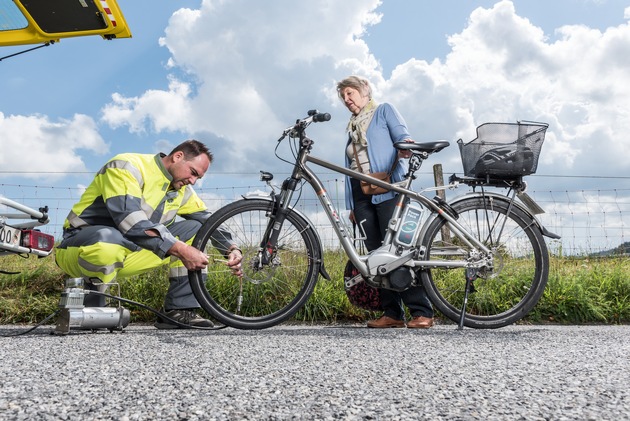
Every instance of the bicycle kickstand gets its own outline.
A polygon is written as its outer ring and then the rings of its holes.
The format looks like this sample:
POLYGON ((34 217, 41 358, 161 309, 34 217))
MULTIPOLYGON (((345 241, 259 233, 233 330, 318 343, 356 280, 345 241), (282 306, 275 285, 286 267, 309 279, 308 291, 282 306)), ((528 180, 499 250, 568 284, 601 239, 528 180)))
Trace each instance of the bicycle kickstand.
POLYGON ((465 293, 458 326, 458 330, 463 330, 464 324, 465 315, 469 293, 475 292, 473 281, 478 278, 478 271, 474 268, 466 268, 466 278, 465 293))

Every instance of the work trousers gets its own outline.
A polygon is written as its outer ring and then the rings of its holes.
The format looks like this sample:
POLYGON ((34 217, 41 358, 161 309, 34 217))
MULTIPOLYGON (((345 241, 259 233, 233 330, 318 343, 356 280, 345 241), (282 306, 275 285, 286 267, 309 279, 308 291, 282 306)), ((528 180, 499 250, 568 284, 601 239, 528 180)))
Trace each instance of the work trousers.
MULTIPOLYGON (((116 228, 107 226, 89 226, 67 232, 55 252, 57 265, 70 277, 80 277, 102 283, 107 283, 117 279, 138 275, 164 265, 169 265, 169 287, 164 302, 164 308, 168 310, 177 309, 188 309, 199 308, 199 304, 194 296, 188 280, 188 272, 179 258, 173 256, 162 259, 152 252, 141 248, 127 239, 116 228)), ((190 245, 202 224, 196 220, 183 220, 171 224, 167 228, 178 239, 190 245)))

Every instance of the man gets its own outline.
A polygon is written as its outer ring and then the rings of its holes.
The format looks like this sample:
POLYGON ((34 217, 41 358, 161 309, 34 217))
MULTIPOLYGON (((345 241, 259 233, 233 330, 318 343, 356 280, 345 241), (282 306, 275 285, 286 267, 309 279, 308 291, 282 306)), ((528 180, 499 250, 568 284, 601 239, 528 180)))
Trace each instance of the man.
MULTIPOLYGON (((93 283, 107 283, 119 277, 133 276, 169 263, 169 288, 165 298, 163 311, 166 316, 180 323, 200 327, 212 327, 212 322, 199 316, 195 311, 199 306, 188 281, 188 270, 204 270, 208 263, 208 256, 190 245, 202 224, 211 214, 192 188, 196 181, 204 176, 214 157, 204 144, 196 140, 188 140, 177 146, 167 155, 161 153, 156 155, 128 153, 117 155, 104 165, 70 212, 64 224, 63 238, 56 250, 56 263, 70 277, 81 277, 93 283)), ((227 243, 219 246, 225 252, 228 265, 235 276, 241 276, 241 252, 235 244, 231 244, 231 235, 226 233, 227 243)), ((155 326, 159 329, 172 329, 180 326, 158 316, 155 326)), ((85 306, 98 306, 103 297, 86 295, 85 306)))

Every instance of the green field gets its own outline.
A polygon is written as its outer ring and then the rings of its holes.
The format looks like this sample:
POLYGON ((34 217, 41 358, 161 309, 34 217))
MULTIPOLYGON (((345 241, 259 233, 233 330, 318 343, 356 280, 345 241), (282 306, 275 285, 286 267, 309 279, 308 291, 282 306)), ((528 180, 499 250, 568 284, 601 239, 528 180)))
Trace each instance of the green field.
MULTIPOLYGON (((549 279, 544 295, 535 308, 521 323, 564 323, 569 324, 600 323, 617 324, 630 322, 630 257, 560 258, 551 256, 549 279)), ((40 259, 33 257, 5 256, 0 259, 0 270, 7 272, 21 272, 17 274, 0 274, 0 324, 35 324, 56 311, 66 275, 55 265, 53 256, 40 259)), ((343 289, 343 270, 346 260, 340 253, 327 253, 325 260, 326 268, 333 281, 320 280, 313 295, 295 317, 296 321, 315 322, 364 321, 376 315, 350 305, 343 289)), ((138 277, 120 280, 121 297, 159 309, 168 286, 167 271, 163 268, 138 277)), ((150 311, 134 306, 124 305, 132 311, 132 322, 152 322, 155 317, 150 311)))

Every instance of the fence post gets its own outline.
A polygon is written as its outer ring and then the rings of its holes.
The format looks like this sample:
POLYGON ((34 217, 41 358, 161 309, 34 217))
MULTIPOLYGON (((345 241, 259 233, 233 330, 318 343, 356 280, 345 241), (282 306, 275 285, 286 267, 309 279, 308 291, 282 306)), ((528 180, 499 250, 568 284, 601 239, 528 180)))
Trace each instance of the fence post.
MULTIPOLYGON (((433 165, 434 182, 436 187, 443 187, 444 185, 443 172, 441 163, 433 165)), ((441 189, 437 191, 437 195, 441 198, 445 200, 446 200, 445 195, 445 189, 441 189)))
MULTIPOLYGON (((444 187, 443 170, 441 164, 435 164, 433 167, 434 182, 436 187, 444 187)), ((442 241, 445 242, 450 238, 450 230, 446 224, 441 229, 442 241)), ((445 193, 445 189, 438 189, 437 194, 441 199, 446 200, 445 193)))

